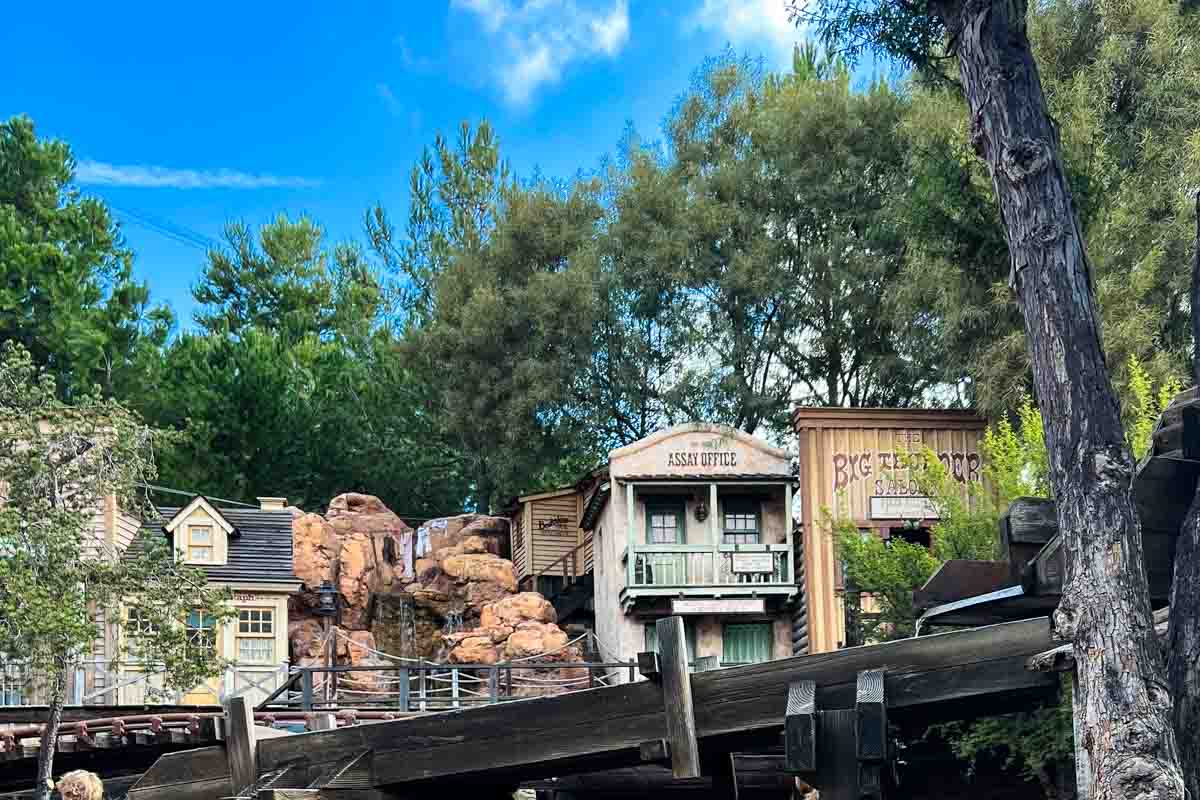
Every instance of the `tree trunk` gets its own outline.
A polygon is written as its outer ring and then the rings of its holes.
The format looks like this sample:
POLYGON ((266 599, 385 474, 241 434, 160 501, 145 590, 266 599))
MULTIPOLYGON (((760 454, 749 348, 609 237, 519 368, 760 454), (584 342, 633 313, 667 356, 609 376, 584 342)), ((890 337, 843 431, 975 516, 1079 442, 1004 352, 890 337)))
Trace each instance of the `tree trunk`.
POLYGON ((1099 799, 1182 800, 1184 791, 1170 714, 1170 697, 1162 677, 1165 665, 1153 630, 1140 527, 1131 498, 1132 458, 1125 442, 1118 401, 1111 384, 1100 339, 1098 315, 1083 238, 1059 153, 1057 134, 1047 112, 1038 73, 1025 31, 1026 6, 1024 0, 968 0, 940 7, 957 52, 960 75, 970 111, 972 144, 988 164, 1006 231, 1012 265, 1011 281, 1022 309, 1039 404, 1042 411, 1060 530, 1063 538, 1065 578, 1062 601, 1054 617, 1056 632, 1074 643, 1078 675, 1075 713, 1090 760, 1092 797, 1099 799))
MULTIPOLYGON (((1177 539, 1173 580, 1170 592, 1168 674, 1173 701, 1174 723, 1184 780, 1191 798, 1200 798, 1200 487, 1199 485, 1177 539)), ((1191 307, 1194 344, 1193 377, 1196 385, 1200 386, 1200 193, 1197 193, 1196 212, 1197 233, 1195 242, 1192 268, 1191 307)))
POLYGON ((32 800, 49 800, 53 790, 52 778, 54 757, 56 752, 58 730, 61 722, 65 700, 65 695, 68 666, 63 662, 52 679, 47 721, 42 731, 38 756, 37 777, 32 800))

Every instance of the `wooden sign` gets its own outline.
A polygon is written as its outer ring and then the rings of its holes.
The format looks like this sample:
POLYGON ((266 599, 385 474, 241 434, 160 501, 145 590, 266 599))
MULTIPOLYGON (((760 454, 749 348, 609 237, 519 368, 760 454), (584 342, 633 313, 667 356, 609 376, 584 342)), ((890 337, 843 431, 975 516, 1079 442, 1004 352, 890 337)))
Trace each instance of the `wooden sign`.
POLYGON ((940 515, 937 509, 928 497, 916 496, 871 496, 869 513, 871 519, 900 520, 940 519, 940 515))
POLYGON ((732 557, 732 571, 737 574, 770 574, 774 572, 774 554, 770 552, 733 552, 732 557))
POLYGON ((672 601, 672 614, 679 615, 722 614, 765 614, 765 600, 761 598, 730 598, 728 599, 676 599, 672 601))

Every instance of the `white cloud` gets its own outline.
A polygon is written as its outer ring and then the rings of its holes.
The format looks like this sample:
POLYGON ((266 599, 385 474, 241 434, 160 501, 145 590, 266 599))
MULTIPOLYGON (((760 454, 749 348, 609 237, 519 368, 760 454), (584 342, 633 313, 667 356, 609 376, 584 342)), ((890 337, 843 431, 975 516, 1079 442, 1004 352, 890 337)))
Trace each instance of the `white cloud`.
POLYGON ((377 93, 384 103, 389 113, 393 116, 400 116, 402 110, 402 106, 388 85, 383 82, 377 82, 376 87, 377 93))
POLYGON ((483 31, 495 45, 495 78, 508 104, 519 107, 527 105, 539 90, 560 81, 565 71, 572 63, 598 58, 613 58, 621 52, 630 35, 628 0, 453 0, 453 6, 476 17, 483 31))
POLYGON ((737 48, 761 53, 776 66, 790 64, 793 46, 801 38, 801 33, 789 18, 789 7, 791 3, 786 0, 703 0, 700 6, 687 20, 685 25, 688 29, 715 33, 737 48))
POLYGON ((84 159, 77 164, 76 181, 83 184, 155 188, 204 189, 209 188, 257 189, 262 188, 300 188, 317 186, 320 182, 310 179, 298 177, 247 173, 229 169, 202 170, 180 169, 151 165, 118 165, 84 159))

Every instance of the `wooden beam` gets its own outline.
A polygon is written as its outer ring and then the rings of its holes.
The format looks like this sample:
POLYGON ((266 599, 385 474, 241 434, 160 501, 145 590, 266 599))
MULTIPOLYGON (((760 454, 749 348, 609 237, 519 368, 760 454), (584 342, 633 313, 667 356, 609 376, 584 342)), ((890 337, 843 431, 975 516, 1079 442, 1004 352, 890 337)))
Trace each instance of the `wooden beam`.
POLYGON ((817 755, 817 714, 815 702, 816 692, 816 683, 810 679, 793 683, 789 688, 785 717, 785 766, 789 773, 806 773, 815 771, 817 755))
POLYGON ((818 765, 816 775, 810 783, 819 791, 821 800, 860 800, 858 790, 858 763, 855 756, 855 735, 857 713, 852 709, 824 711, 819 715, 820 724, 818 739, 818 765))
POLYGON ((228 702, 226 733, 226 748, 229 756, 230 778, 235 791, 239 793, 256 783, 258 779, 257 739, 252 707, 244 696, 232 697, 228 702))
POLYGON ((867 670, 858 672, 856 706, 856 754, 859 765, 858 773, 859 795, 860 800, 882 800, 884 793, 884 767, 888 754, 888 734, 884 674, 884 670, 867 670))
POLYGON ((668 742, 670 746, 673 776, 678 779, 700 777, 700 762, 692 695, 684 622, 681 617, 673 616, 656 621, 656 626, 660 660, 663 700, 668 742))
POLYGON ((1000 539, 1001 561, 1007 563, 1012 584, 1019 583, 1024 566, 1034 558, 1045 544, 1057 535, 1058 527, 1055 504, 1053 500, 1043 498, 1021 497, 1012 501, 1000 519, 1000 539))
POLYGON ((197 749, 166 754, 159 758, 128 792, 128 800, 208 800, 233 794, 233 789, 230 781, 228 757, 224 746, 217 745, 197 749))
POLYGON ((795 779, 784 770, 783 757, 773 754, 730 753, 730 759, 735 800, 782 800, 790 796, 795 779))
MULTIPOLYGON (((152 705, 119 705, 69 706, 63 709, 63 723, 122 717, 150 715, 177 714, 218 715, 224 712, 223 707, 218 705, 176 705, 154 704, 152 705)), ((48 720, 48 706, 0 706, 0 725, 42 724, 48 720)))
MULTIPOLYGON (((260 769, 266 771, 288 763, 314 764, 338 760, 364 749, 373 749, 376 785, 487 775, 506 770, 524 779, 640 764, 640 743, 663 736, 663 691, 653 683, 641 681, 591 691, 522 700, 519 715, 509 703, 262 741, 259 746, 260 769)), ((791 682, 811 679, 816 685, 816 702, 820 708, 853 708, 856 697, 856 672, 886 667, 885 683, 889 720, 918 722, 950 703, 966 716, 983 707, 983 700, 1006 705, 1010 697, 1051 696, 1057 689, 1057 677, 1024 669, 1027 657, 1054 647, 1048 620, 1042 618, 718 670, 690 676, 697 738, 702 739, 733 734, 779 735, 791 682)))
POLYGON ((638 668, 641 675, 649 680, 657 682, 661 679, 661 666, 659 654, 654 652, 639 652, 637 655, 638 668))

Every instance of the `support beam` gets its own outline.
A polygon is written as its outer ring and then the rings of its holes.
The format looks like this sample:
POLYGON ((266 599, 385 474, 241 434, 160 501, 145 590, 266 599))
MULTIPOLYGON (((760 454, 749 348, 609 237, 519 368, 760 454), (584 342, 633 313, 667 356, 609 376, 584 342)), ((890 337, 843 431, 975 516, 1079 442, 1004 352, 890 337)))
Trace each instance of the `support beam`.
POLYGON ((817 762, 817 714, 815 700, 816 685, 813 680, 794 682, 789 688, 785 717, 785 766, 787 771, 794 774, 815 772, 817 762))
POLYGON ((824 711, 819 715, 818 760, 816 775, 809 783, 819 791, 821 800, 860 800, 858 792, 858 764, 855 751, 855 741, 857 712, 851 709, 824 711))
POLYGON ((884 670, 859 671, 857 678, 856 705, 856 754, 859 765, 858 773, 859 795, 860 800, 883 800, 885 767, 888 751, 887 713, 885 699, 884 670))
POLYGON ((781 756, 770 754, 755 754, 731 753, 730 757, 734 800, 782 800, 791 796, 791 792, 796 780, 784 771, 781 756))
MULTIPOLYGON (((790 582, 798 584, 798 577, 796 572, 794 539, 792 510, 793 500, 792 484, 790 482, 785 485, 785 500, 784 504, 785 518, 785 541, 787 548, 786 562, 789 566, 788 574, 790 582)), ((801 587, 801 592, 804 593, 804 587, 801 587)))
POLYGON ((722 537, 721 532, 721 516, 719 506, 718 487, 716 483, 709 483, 710 533, 710 543, 715 547, 721 544, 722 537))
POLYGON ((234 791, 239 793, 258 781, 257 744, 253 709, 244 696, 231 698, 228 704, 225 730, 231 781, 234 791))
POLYGON ((626 490, 626 505, 627 531, 626 566, 627 574, 626 587, 634 587, 635 579, 635 548, 636 538, 635 523, 636 519, 635 508, 635 490, 633 482, 627 482, 625 486, 626 490))
POLYGON ((661 680, 668 741, 670 747, 673 776, 678 779, 700 777, 700 762, 687 653, 684 623, 682 617, 674 616, 658 620, 656 626, 661 668, 661 680))

